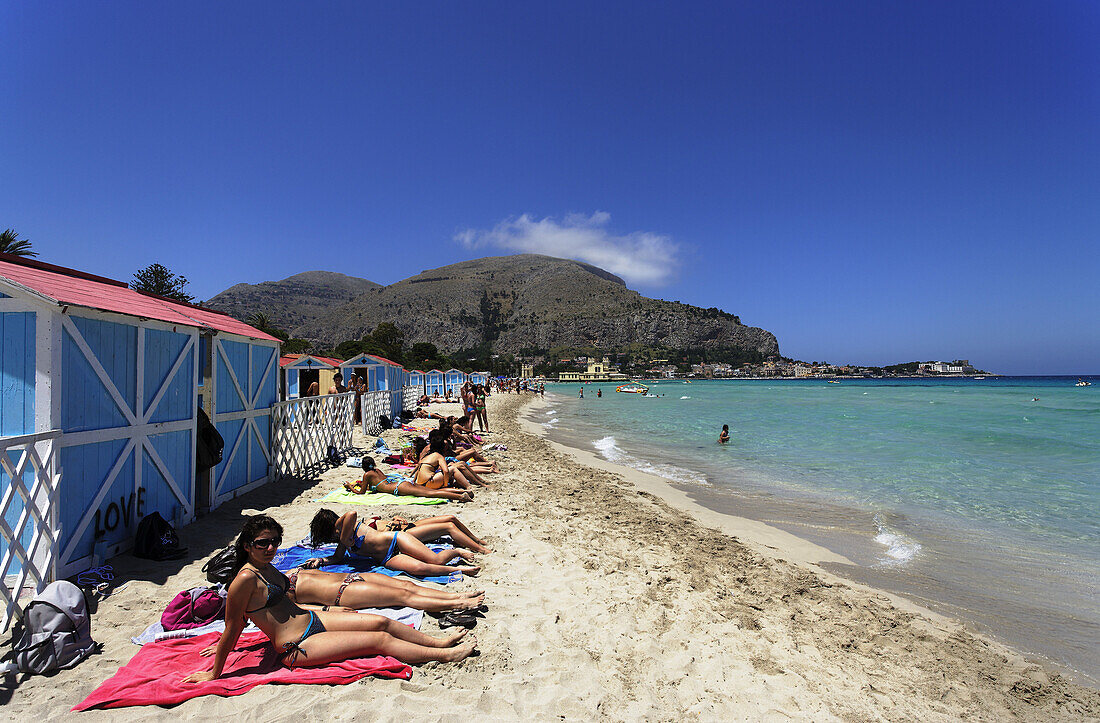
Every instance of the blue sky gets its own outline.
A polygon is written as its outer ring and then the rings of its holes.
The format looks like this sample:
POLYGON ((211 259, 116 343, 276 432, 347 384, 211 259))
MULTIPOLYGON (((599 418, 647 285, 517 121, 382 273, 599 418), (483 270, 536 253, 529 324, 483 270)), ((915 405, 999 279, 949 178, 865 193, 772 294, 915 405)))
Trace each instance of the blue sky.
POLYGON ((43 259, 122 279, 156 261, 189 278, 194 295, 206 298, 235 283, 280 279, 303 270, 328 269, 389 283, 437 266, 475 257, 528 250, 589 260, 621 275, 645 295, 726 309, 777 334, 784 354, 808 360, 867 363, 965 357, 981 367, 1008 373, 1100 373, 1100 5, 1092 2, 1007 2, 455 3, 276 3, 54 2, 0 3, 0 95, 6 102, 0 125, 0 224, 31 240, 43 259))

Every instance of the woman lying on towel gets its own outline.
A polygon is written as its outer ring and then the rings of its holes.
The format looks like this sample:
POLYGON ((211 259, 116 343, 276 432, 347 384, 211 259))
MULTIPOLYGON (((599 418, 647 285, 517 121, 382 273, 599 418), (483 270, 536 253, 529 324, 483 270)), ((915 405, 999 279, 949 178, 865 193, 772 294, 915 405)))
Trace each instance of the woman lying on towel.
POLYGON ((339 517, 332 510, 320 509, 310 524, 311 542, 315 547, 328 543, 337 543, 336 551, 329 558, 313 558, 302 567, 316 568, 326 564, 339 564, 348 552, 356 556, 367 558, 390 569, 421 576, 447 575, 456 571, 475 576, 480 570, 480 566, 449 566, 445 564, 457 558, 471 562, 474 553, 454 548, 438 553, 433 552, 418 539, 406 532, 382 532, 371 527, 364 521, 358 520, 356 512, 349 512, 339 517))
POLYGON ((356 610, 374 607, 408 607, 434 613, 479 608, 484 601, 484 591, 454 593, 435 589, 376 573, 335 573, 303 568, 298 568, 288 573, 289 588, 287 594, 293 602, 304 608, 326 611, 330 609, 356 610))
POLYGON ((474 652, 475 644, 459 645, 464 633, 441 638, 434 638, 403 624, 378 615, 343 612, 302 610, 286 595, 291 582, 271 564, 281 543, 282 527, 273 519, 263 514, 248 518, 235 545, 239 570, 229 587, 226 605, 226 627, 218 643, 202 651, 203 656, 214 656, 213 669, 192 673, 183 682, 206 682, 221 676, 228 655, 236 645, 247 619, 256 624, 278 649, 283 649, 282 660, 287 667, 308 667, 373 655, 388 655, 410 664, 432 661, 451 662, 462 660, 474 652))
MULTIPOLYGON (((411 477, 406 477, 398 473, 387 474, 374 467, 366 468, 361 479, 345 483, 344 488, 354 494, 378 493, 446 499, 461 502, 472 501, 473 497, 465 488, 470 484, 462 477, 452 477, 449 468, 440 454, 437 459, 424 460, 418 463, 411 477), (460 486, 452 486, 452 479, 460 486)), ((365 467, 371 464, 364 461, 365 467)))
POLYGON ((445 535, 451 537, 455 545, 469 549, 479 553, 487 553, 491 552, 483 540, 475 535, 456 515, 450 514, 423 518, 413 521, 396 516, 389 520, 384 520, 379 517, 373 517, 366 523, 373 528, 386 532, 404 531, 424 542, 434 540, 445 535))

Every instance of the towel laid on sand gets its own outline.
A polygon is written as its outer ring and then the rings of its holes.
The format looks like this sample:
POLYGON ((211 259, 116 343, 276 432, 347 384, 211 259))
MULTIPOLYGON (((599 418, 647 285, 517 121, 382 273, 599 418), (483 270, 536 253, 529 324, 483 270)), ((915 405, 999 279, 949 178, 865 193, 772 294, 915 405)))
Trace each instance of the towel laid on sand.
POLYGON ((210 669, 213 658, 200 656, 199 652, 219 639, 216 632, 195 638, 169 640, 143 646, 131 660, 72 710, 79 711, 95 708, 116 708, 140 705, 174 705, 195 697, 210 695, 226 697, 240 695, 261 684, 346 684, 370 675, 388 678, 408 679, 412 674, 409 666, 389 656, 374 656, 332 663, 318 667, 290 669, 282 666, 277 652, 263 633, 243 633, 235 650, 228 656, 223 676, 217 680, 196 684, 186 684, 181 681, 192 672, 210 669))
MULTIPOLYGON (((300 544, 287 548, 281 548, 271 564, 284 573, 303 564, 311 559, 331 556, 336 550, 336 544, 328 544, 314 548, 300 544)), ((340 563, 321 566, 320 570, 328 572, 373 572, 395 577, 406 573, 375 565, 370 559, 348 555, 340 563)), ((448 575, 419 577, 410 575, 413 579, 443 584, 462 580, 463 574, 457 571, 448 575)), ((427 545, 434 552, 439 552, 450 547, 439 545, 427 545)), ((463 564, 462 558, 456 558, 451 564, 463 564)))
POLYGON ((430 505, 441 504, 447 501, 441 498, 431 498, 400 495, 396 496, 389 493, 381 493, 355 494, 342 489, 334 490, 318 501, 360 505, 430 505))
MULTIPOLYGON (((201 627, 182 630, 172 630, 166 631, 160 621, 155 622, 138 635, 130 639, 135 644, 140 645, 172 639, 197 637, 212 632, 222 632, 226 626, 223 618, 201 627)), ((407 607, 398 608, 366 608, 356 612, 363 613, 377 614, 406 624, 416 629, 420 629, 423 621, 423 611, 407 607)), ((253 632, 259 629, 250 621, 243 632, 253 632)))

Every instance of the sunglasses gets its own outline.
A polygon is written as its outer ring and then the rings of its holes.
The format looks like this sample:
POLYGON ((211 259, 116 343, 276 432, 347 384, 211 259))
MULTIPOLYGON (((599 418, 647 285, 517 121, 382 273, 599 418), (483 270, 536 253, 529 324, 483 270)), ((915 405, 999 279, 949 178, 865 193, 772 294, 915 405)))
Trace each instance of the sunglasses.
POLYGON ((281 539, 277 538, 260 538, 252 541, 251 546, 254 548, 264 549, 273 548, 277 548, 281 542, 281 539))

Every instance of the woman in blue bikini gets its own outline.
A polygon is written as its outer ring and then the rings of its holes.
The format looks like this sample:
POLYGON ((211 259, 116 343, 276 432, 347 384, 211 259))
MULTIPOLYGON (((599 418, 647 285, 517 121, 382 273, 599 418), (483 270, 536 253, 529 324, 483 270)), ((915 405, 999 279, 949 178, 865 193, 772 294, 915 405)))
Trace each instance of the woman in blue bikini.
POLYGON ((271 564, 281 542, 282 528, 273 518, 256 514, 247 520, 235 546, 239 570, 229 587, 226 605, 226 627, 217 643, 202 651, 202 655, 215 657, 212 669, 191 673, 182 682, 193 683, 209 681, 221 676, 228 656, 235 646, 247 620, 253 621, 282 653, 283 664, 289 667, 308 667, 373 655, 388 655, 410 664, 432 661, 457 662, 474 653, 475 644, 458 645, 466 631, 444 638, 435 638, 383 616, 345 612, 303 610, 287 597, 288 579, 271 564))
POLYGON ((338 548, 329 558, 313 558, 302 567, 313 568, 341 562, 347 553, 357 556, 368 558, 387 568, 420 576, 445 575, 458 571, 472 576, 480 573, 480 566, 467 565, 451 566, 445 564, 457 558, 470 562, 474 557, 474 553, 456 548, 437 553, 433 552, 422 542, 406 532, 382 532, 371 527, 366 520, 358 520, 356 512, 349 512, 339 517, 331 510, 321 509, 310 523, 311 541, 314 546, 336 542, 338 548))

